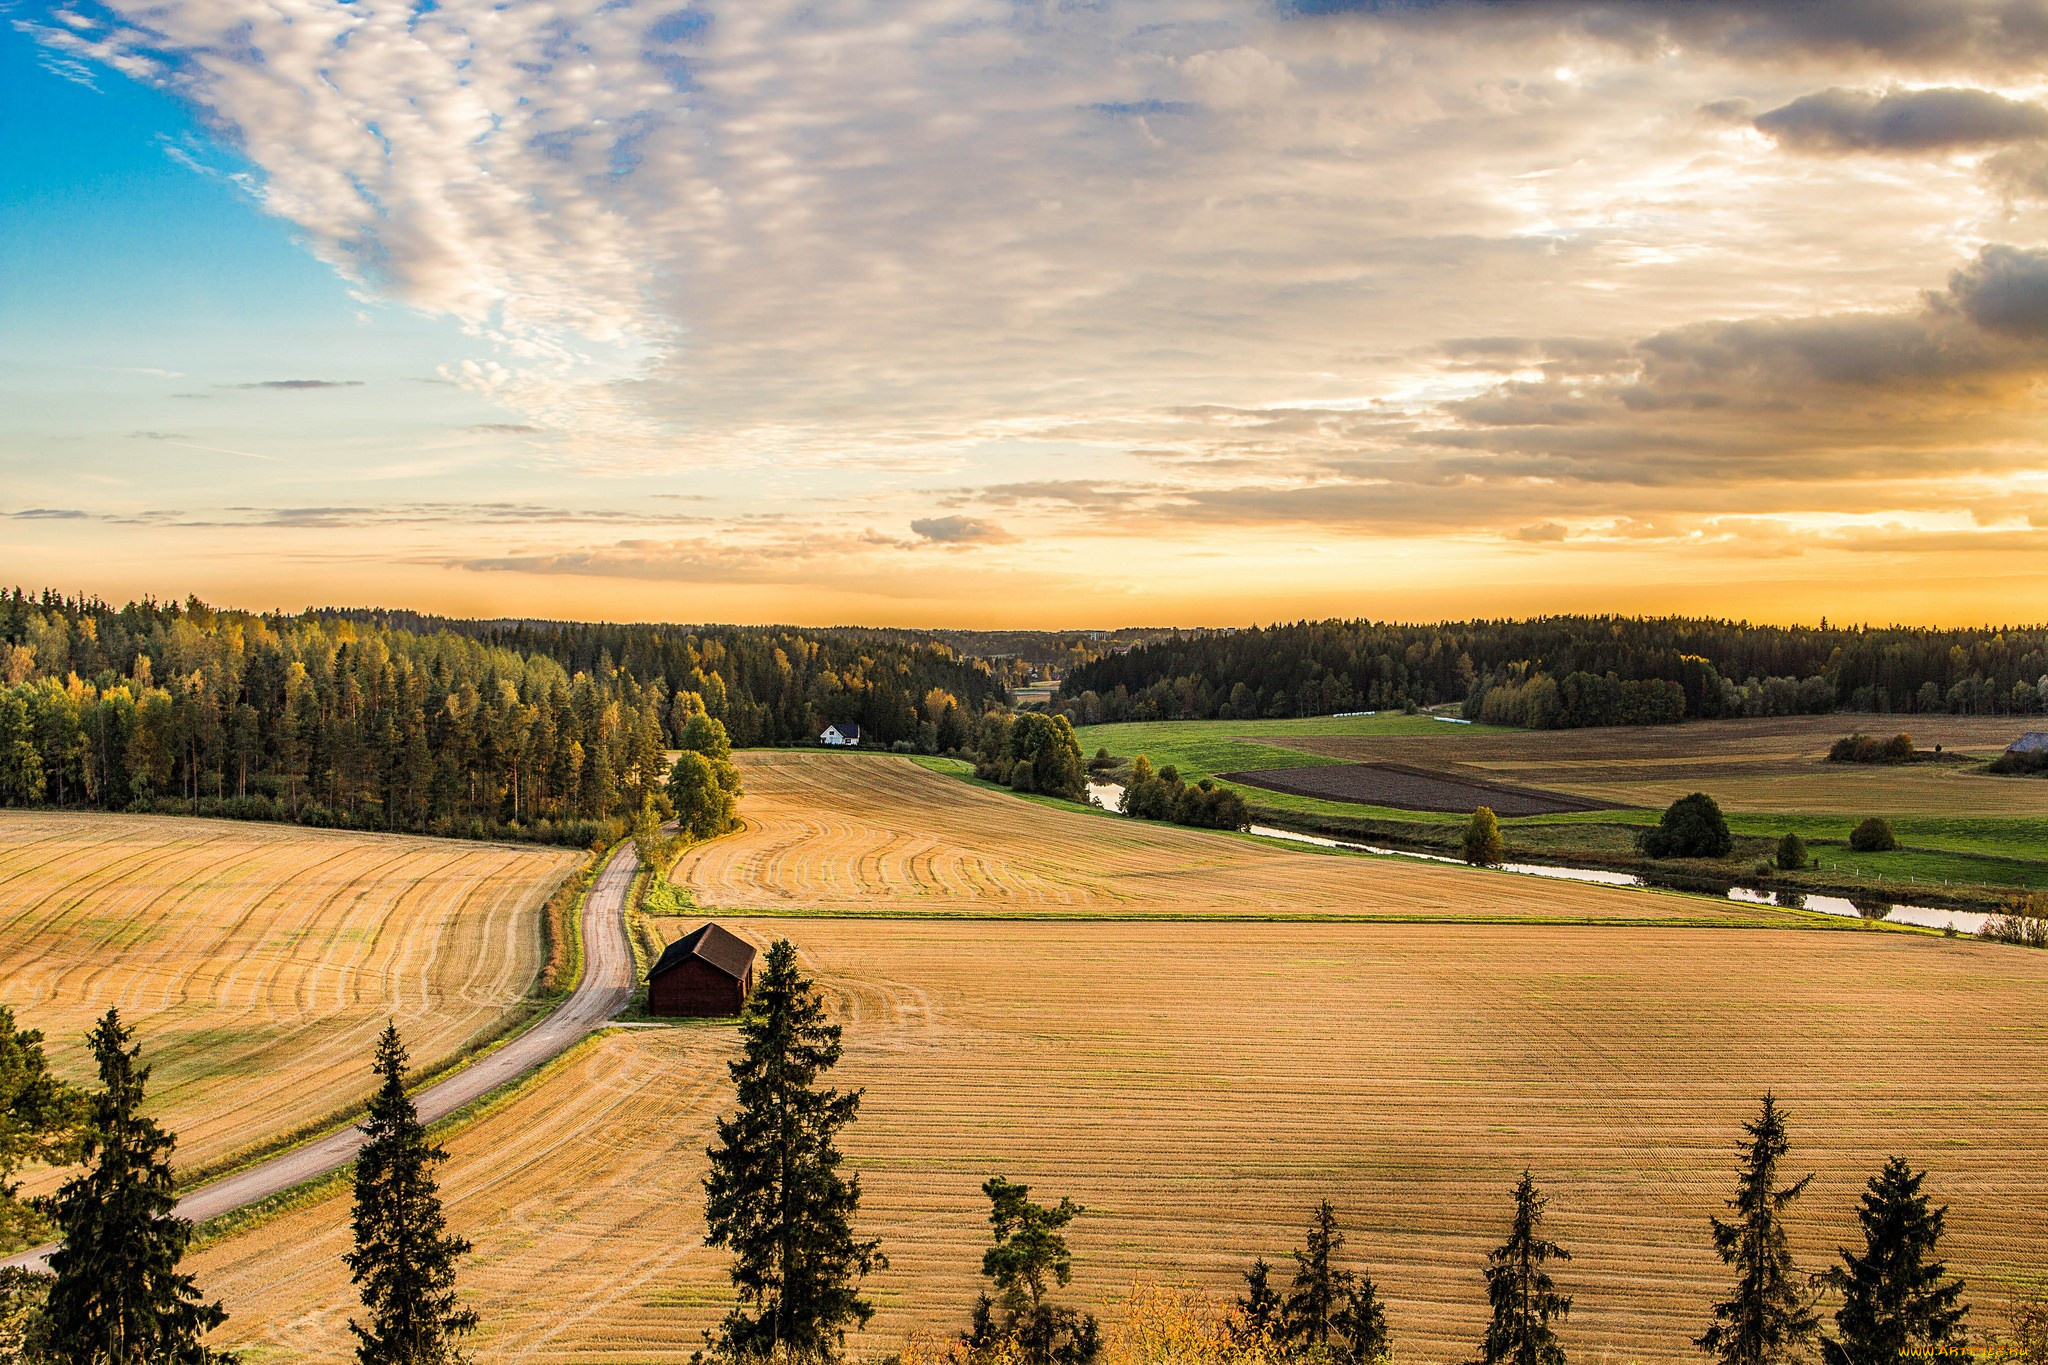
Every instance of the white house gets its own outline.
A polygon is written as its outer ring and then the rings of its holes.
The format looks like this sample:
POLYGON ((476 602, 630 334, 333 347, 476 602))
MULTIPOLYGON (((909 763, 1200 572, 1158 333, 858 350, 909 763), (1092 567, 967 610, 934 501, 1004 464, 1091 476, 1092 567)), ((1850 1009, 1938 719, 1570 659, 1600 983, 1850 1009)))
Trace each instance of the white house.
POLYGON ((820 735, 819 742, 824 745, 842 747, 860 745, 860 729, 857 724, 845 723, 828 726, 820 735))

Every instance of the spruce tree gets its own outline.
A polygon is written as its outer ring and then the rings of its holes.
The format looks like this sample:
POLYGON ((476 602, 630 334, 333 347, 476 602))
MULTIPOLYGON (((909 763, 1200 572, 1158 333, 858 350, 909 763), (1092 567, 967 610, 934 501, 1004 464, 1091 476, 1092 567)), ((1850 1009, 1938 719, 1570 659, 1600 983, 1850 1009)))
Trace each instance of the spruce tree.
POLYGON ((1343 1234, 1337 1230, 1335 1210, 1330 1201, 1323 1200, 1316 1209, 1303 1249, 1293 1253, 1297 1268, 1283 1312, 1288 1340, 1310 1346, 1325 1346, 1329 1341, 1333 1319, 1339 1314, 1354 1283, 1353 1273, 1337 1265, 1335 1259, 1344 1244, 1343 1234))
POLYGON ((1240 1332, 1247 1337, 1271 1338, 1279 1331, 1282 1306, 1278 1295, 1270 1283, 1271 1265, 1261 1256, 1244 1272, 1245 1292, 1235 1302, 1240 1332))
POLYGON ((1345 1348, 1340 1357, 1358 1365, 1372 1365, 1391 1358, 1391 1338, 1383 1307, 1379 1300, 1376 1286, 1369 1276, 1359 1275, 1357 1284, 1349 1292, 1344 1306, 1333 1320, 1333 1329, 1342 1339, 1345 1348))
POLYGON ((1484 1274, 1492 1316, 1475 1365, 1563 1365, 1566 1356, 1551 1324, 1567 1317, 1573 1304, 1570 1296, 1557 1293, 1555 1283, 1544 1267, 1550 1260, 1569 1261, 1570 1252, 1541 1235, 1541 1220, 1548 1200, 1539 1194, 1527 1169, 1514 1190, 1515 1209, 1508 1240, 1491 1254, 1484 1274))
POLYGON ((1904 1159, 1894 1156, 1869 1182, 1858 1213, 1866 1244, 1861 1254, 1845 1248, 1841 1251, 1843 1265, 1829 1269, 1824 1280, 1844 1296, 1835 1318, 1840 1336, 1823 1343, 1826 1365, 1898 1365, 1908 1351, 1959 1344, 1967 1307, 1961 1303, 1962 1282, 1948 1279, 1945 1264, 1933 1258, 1945 1223, 1946 1208, 1931 1209, 1921 1189, 1925 1173, 1915 1173, 1904 1159))
POLYGON ((1737 1281, 1730 1298, 1714 1304, 1714 1322, 1697 1340, 1697 1346, 1726 1365, 1770 1365, 1798 1358, 1819 1325, 1808 1295, 1799 1287, 1782 1220, 1783 1211, 1809 1186, 1811 1174, 1781 1188, 1777 1183, 1779 1165, 1789 1149, 1784 1116, 1770 1093, 1764 1095, 1758 1118, 1743 1125, 1747 1135, 1736 1193, 1727 1203, 1736 1215, 1732 1220, 1710 1219, 1715 1247, 1723 1262, 1736 1270, 1737 1281))
POLYGON ((798 973, 795 948, 785 939, 773 944, 739 1025, 744 1053, 729 1069, 738 1093, 734 1116, 719 1119, 706 1187, 707 1243, 732 1250, 731 1279, 741 1298, 713 1342, 729 1356, 764 1356, 785 1352, 829 1357, 843 1342, 847 1325, 864 1326, 874 1310, 857 1292, 860 1278, 887 1264, 876 1240, 856 1240, 851 1224, 861 1199, 859 1178, 840 1174, 836 1135, 856 1118, 862 1093, 823 1089, 817 1081, 841 1056, 841 1029, 825 1020, 824 1007, 811 982, 798 973))
POLYGON ((83 1097, 50 1074, 40 1032, 17 1028, 10 1008, 0 1004, 0 1254, 11 1252, 28 1243, 42 1228, 32 1205, 20 1198, 15 1173, 28 1162, 68 1164, 74 1154, 77 1138, 75 1128, 82 1111, 83 1097))
POLYGON ((354 1179, 353 1250, 343 1255, 368 1316, 367 1323, 351 1319, 360 1365, 454 1365, 464 1359, 455 1343, 476 1326, 476 1314, 459 1306, 455 1286, 456 1261, 471 1250, 469 1241, 448 1235, 434 1169, 448 1154, 431 1140, 404 1088, 407 1053, 394 1025, 387 1025, 377 1044, 374 1065, 380 1081, 363 1126, 366 1140, 357 1157, 354 1179))
POLYGON ((171 1159, 176 1139, 140 1113, 149 1072, 116 1010, 110 1009, 88 1036, 102 1086, 90 1099, 80 1146, 85 1169, 38 1206, 54 1221, 64 1244, 50 1256, 51 1276, 39 1331, 42 1352, 57 1365, 195 1365, 234 1357, 207 1350, 202 1337, 227 1318, 219 1304, 202 1301, 192 1276, 176 1269, 191 1237, 191 1223, 176 1216, 171 1159))

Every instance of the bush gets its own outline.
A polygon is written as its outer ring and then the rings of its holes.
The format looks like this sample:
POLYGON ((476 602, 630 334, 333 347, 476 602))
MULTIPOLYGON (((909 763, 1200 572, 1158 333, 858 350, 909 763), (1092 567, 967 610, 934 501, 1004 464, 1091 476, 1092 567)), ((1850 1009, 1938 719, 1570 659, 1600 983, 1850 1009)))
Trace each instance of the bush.
POLYGON ((1658 826, 1639 835, 1637 841, 1639 851, 1651 858, 1724 858, 1733 851, 1733 839, 1717 803, 1709 795, 1695 792, 1679 799, 1666 810, 1658 826))
POLYGON ((2048 896, 2040 893, 2008 896, 2000 913, 1989 916, 1979 935, 1992 940, 2036 948, 2048 948, 2048 896))
POLYGON ((1804 868, 1809 860, 1808 850, 1803 840, 1795 833, 1788 832, 1779 840, 1775 854, 1775 865, 1779 870, 1792 871, 1804 868))
POLYGON ((1898 733, 1886 741, 1858 732, 1848 737, 1835 741, 1829 750, 1828 761, 1870 764, 1902 764, 1912 762, 1919 756, 1910 734, 1898 733))
POLYGON ((1880 818, 1872 817, 1864 820, 1855 827, 1849 838, 1850 847, 1857 852, 1876 852, 1896 850, 1899 846, 1893 830, 1887 821, 1880 818))
POLYGON ((2030 776, 2048 774, 2048 751, 2007 751, 1991 762, 1987 771, 2001 775, 2030 776))

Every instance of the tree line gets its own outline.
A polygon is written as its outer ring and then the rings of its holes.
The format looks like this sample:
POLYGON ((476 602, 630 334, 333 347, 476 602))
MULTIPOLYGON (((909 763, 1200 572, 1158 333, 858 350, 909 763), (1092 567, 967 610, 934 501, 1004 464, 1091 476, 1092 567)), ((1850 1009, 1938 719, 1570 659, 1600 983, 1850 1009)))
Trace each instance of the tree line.
MULTIPOLYGON (((142 1113, 147 1075, 131 1030, 111 1008, 89 1036, 102 1087, 85 1096, 49 1076, 39 1037, 0 1010, 0 1219, 16 1245, 44 1219, 63 1240, 46 1273, 8 1272, 0 1282, 0 1357, 45 1365, 230 1364, 205 1338, 227 1317, 179 1266, 193 1229, 173 1212, 172 1137, 142 1113), (31 1159, 81 1167, 53 1196, 22 1202, 10 1177, 31 1159)), ((731 1362, 834 1361, 875 1312, 861 1282, 889 1264, 879 1241, 856 1230, 862 1184, 845 1170, 839 1135, 857 1119, 863 1095, 824 1084, 842 1054, 841 1032, 787 940, 776 941, 739 1022, 739 1056, 729 1064, 736 1106, 718 1120, 704 1187, 706 1242, 727 1251, 735 1305, 705 1342, 709 1360, 731 1362)), ((1787 1178, 1788 1115, 1769 1093, 1742 1132, 1733 1192, 1706 1231, 1730 1278, 1694 1343, 1716 1365, 1796 1365, 1817 1346, 1825 1365, 1899 1365, 1912 1358, 1968 1359, 1966 1288, 1938 1257, 1948 1209, 1930 1204, 1922 1173, 1896 1155, 1869 1179, 1856 1212, 1861 1238, 1818 1274, 1801 1274, 1789 1249, 1788 1219, 1814 1177, 1787 1178)), ((395 1027, 386 1027, 370 1064, 377 1081, 353 1174, 352 1248, 343 1256, 364 1311, 350 1323, 361 1365, 460 1365, 460 1340, 478 1324, 456 1291, 457 1269, 470 1244, 446 1227, 435 1170, 444 1159, 405 1092, 407 1054, 395 1027)), ((980 1266, 986 1283, 956 1339, 903 1352, 900 1365, 1094 1365, 1104 1342, 1095 1315, 1056 1300, 1074 1272, 1067 1227, 1088 1211, 1071 1199, 1034 1201, 1030 1187, 995 1174, 983 1183, 991 1235, 980 1266)), ((1168 1356, 1236 1365, 1380 1365, 1395 1354, 1384 1303, 1369 1271, 1347 1264, 1335 1206, 1317 1206, 1284 1291, 1264 1257, 1252 1261, 1220 1334, 1199 1351, 1181 1339, 1168 1356)), ((1471 1365, 1566 1365, 1563 1325, 1575 1304, 1555 1279, 1572 1254, 1546 1232, 1547 1199, 1526 1169, 1514 1186, 1503 1239, 1478 1270, 1489 1314, 1471 1365)), ((2024 1299, 2012 1314, 2011 1359, 2048 1360, 2048 1311, 2024 1299)))
POLYGON ((1706 619, 1560 616, 1523 621, 1478 621, 1420 625, 1337 620, 1177 634, 1082 664, 1066 675, 1052 708, 1078 725, 1129 720, 1289 717, 1462 703, 1465 718, 1542 728, 1673 722, 1693 718, 1818 714, 1836 710, 2004 715, 2048 713, 2048 627, 1962 629, 1772 626, 1706 619))
POLYGON ((857 720, 875 742, 936 751, 966 747, 972 722, 1004 696, 983 668, 937 647, 803 634, 784 629, 435 623, 332 611, 266 615, 144 600, 116 609, 95 599, 24 595, 0 596, 0 804, 193 813, 290 820, 325 826, 587 844, 616 837, 664 789, 666 748, 678 746, 692 717, 708 714, 739 744, 810 740, 829 721, 857 720))

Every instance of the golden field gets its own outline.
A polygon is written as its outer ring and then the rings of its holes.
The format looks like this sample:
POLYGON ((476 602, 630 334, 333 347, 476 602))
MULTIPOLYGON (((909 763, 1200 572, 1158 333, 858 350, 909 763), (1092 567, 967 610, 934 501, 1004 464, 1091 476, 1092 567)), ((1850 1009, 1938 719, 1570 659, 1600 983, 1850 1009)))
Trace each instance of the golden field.
MULTIPOLYGON (((1794 1170, 1820 1176, 1792 1216, 1805 1268, 1848 1232, 1860 1181, 1894 1151, 1930 1168, 1929 1193, 1953 1206, 1946 1249, 1987 1319, 2002 1279, 2048 1266, 2039 1172, 2048 1160, 2048 953, 1872 932, 1784 933, 1566 925, 992 922, 788 919, 726 922, 755 941, 791 936, 847 1029, 838 1083, 866 1087, 865 1109, 844 1144, 867 1189, 862 1225, 884 1239, 893 1267, 870 1283, 881 1311, 857 1351, 886 1354, 912 1326, 964 1323, 987 1226, 978 1183, 997 1171, 1092 1208, 1073 1228, 1077 1299, 1104 1309, 1141 1274, 1224 1288, 1255 1253, 1281 1260, 1319 1197, 1339 1204, 1355 1258, 1380 1279, 1403 1360, 1467 1360, 1483 1315, 1479 1265, 1501 1230, 1510 1184, 1526 1162, 1553 1198, 1553 1233, 1576 1253, 1559 1278, 1579 1300, 1564 1336, 1575 1360, 1685 1360, 1722 1273, 1706 1242, 1705 1219, 1731 1187, 1736 1127, 1770 1086, 1791 1110, 1794 1170)), ((451 1226, 477 1243, 461 1279, 483 1319, 479 1360, 681 1361, 722 1309, 722 1262, 700 1246, 703 1151, 728 1090, 729 1025, 614 1031, 454 1138, 445 1178, 451 1226)), ((191 1265, 236 1316, 221 1335, 268 1358, 347 1359, 346 1198, 340 1196, 206 1249, 191 1265)))
POLYGON ((1825 757, 1832 742, 1857 730, 1887 738, 1903 730, 1918 744, 1989 760, 2035 723, 2024 717, 1825 715, 1819 716, 1689 722, 1681 726, 1623 727, 1561 731, 1525 731, 1443 725, 1430 734, 1291 735, 1250 741, 1354 762, 1395 762, 1655 810, 1694 790, 1707 790, 1730 812, 1831 814, 1847 811, 1902 816, 2007 816, 2048 818, 2048 781, 1986 776, 1969 764, 1936 762, 1894 766, 1829 763, 1825 757))
POLYGON ((705 906, 725 911, 1112 917, 1134 919, 1174 916, 1617 920, 1776 924, 1803 922, 1780 911, 1401 860, 1339 855, 1022 800, 937 774, 897 757, 766 751, 739 754, 747 789, 744 831, 691 849, 671 874, 705 906))
POLYGON ((500 1024, 528 995, 541 961, 539 906, 581 857, 573 852, 198 819, 0 811, 0 996, 23 1026, 42 1030, 57 1070, 82 1083, 92 1076, 83 1034, 111 1005, 134 1027, 152 1068, 151 1111, 178 1134, 181 1169, 206 1168, 332 1115, 368 1094, 370 1044, 388 1018, 398 1021, 418 1063, 440 1062, 500 1024))

